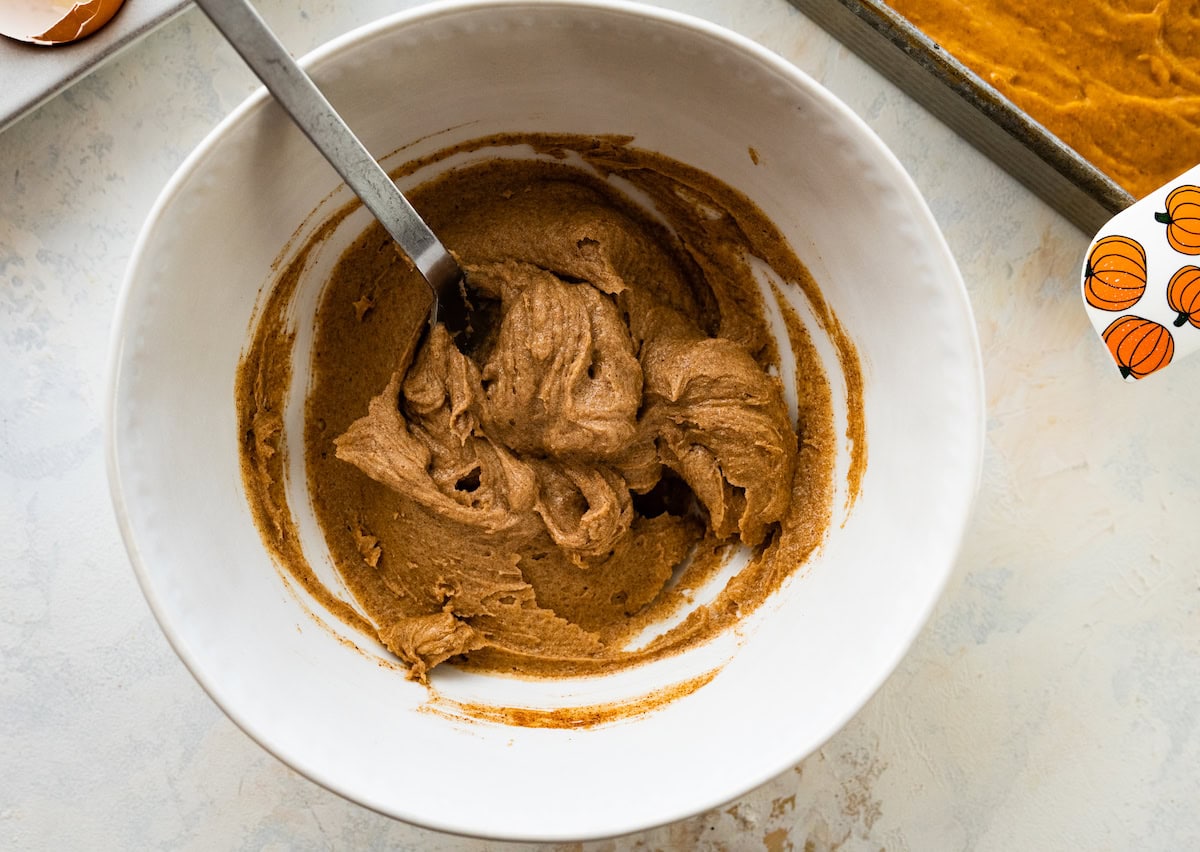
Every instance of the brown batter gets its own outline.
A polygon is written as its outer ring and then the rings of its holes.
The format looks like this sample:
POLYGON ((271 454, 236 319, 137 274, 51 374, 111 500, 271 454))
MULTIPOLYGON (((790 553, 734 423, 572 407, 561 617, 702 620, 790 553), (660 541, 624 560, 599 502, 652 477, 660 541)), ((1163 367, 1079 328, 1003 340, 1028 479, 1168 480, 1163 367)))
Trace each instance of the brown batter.
POLYGON ((886 0, 893 7, 1042 124, 1137 197, 1141 197, 1200 162, 1200 0, 1077 0, 1061 3, 1014 0, 886 0))
POLYGON ((444 175, 409 194, 414 204, 464 266, 477 300, 487 303, 491 333, 465 356, 440 325, 420 340, 429 298, 424 283, 376 225, 343 254, 321 299, 304 437, 310 494, 336 565, 367 619, 339 607, 302 559, 281 484, 284 469, 279 426, 292 341, 284 313, 312 245, 286 269, 267 304, 238 377, 245 483, 265 539, 291 573, 345 620, 375 635, 423 681, 429 669, 453 657, 472 667, 537 675, 564 675, 613 668, 671 653, 709 637, 757 607, 821 542, 830 519, 835 445, 829 387, 815 351, 799 323, 785 323, 798 361, 799 423, 791 422, 777 375, 778 355, 750 264, 755 255, 805 291, 838 349, 852 395, 850 435, 859 464, 864 459, 857 357, 802 266, 760 211, 732 189, 693 169, 614 139, 535 136, 478 141, 458 149, 525 140, 542 152, 581 154, 589 169, 545 161, 495 160, 444 175), (639 649, 629 644, 638 633, 676 611, 740 544, 752 549, 750 561, 712 602, 639 649), (663 221, 657 221, 604 178, 616 174, 646 195, 663 221))

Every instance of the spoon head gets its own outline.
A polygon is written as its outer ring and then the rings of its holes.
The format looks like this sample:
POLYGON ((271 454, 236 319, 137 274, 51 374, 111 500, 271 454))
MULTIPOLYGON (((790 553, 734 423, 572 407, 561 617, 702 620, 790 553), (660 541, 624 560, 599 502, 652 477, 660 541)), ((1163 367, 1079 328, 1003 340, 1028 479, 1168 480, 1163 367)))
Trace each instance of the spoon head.
POLYGON ((484 297, 477 291, 471 291, 468 298, 466 327, 459 333, 454 336, 462 353, 482 361, 492 349, 499 330, 501 315, 501 302, 495 299, 484 297))
POLYGON ((470 307, 467 295, 465 280, 461 273, 442 281, 434 291, 434 297, 430 310, 430 326, 441 322, 455 339, 468 330, 470 318, 470 307))
POLYGON ((466 355, 476 357, 489 351, 498 330, 500 315, 500 301, 484 296, 480 291, 469 286, 464 276, 460 275, 453 280, 444 282, 435 292, 435 297, 430 312, 430 328, 440 322, 451 335, 459 349, 466 355))

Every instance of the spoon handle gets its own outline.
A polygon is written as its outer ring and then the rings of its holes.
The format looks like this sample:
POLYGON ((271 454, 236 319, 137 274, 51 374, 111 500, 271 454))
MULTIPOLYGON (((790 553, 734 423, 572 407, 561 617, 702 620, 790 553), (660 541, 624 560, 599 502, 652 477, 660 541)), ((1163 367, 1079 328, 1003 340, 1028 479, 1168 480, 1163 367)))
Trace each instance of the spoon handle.
POLYGON ((462 276, 459 266, 440 241, 307 75, 296 63, 248 0, 196 0, 197 4, 265 85, 269 91, 302 131, 376 217, 429 283, 434 295, 431 323, 437 320, 437 296, 449 286, 456 287, 462 276))

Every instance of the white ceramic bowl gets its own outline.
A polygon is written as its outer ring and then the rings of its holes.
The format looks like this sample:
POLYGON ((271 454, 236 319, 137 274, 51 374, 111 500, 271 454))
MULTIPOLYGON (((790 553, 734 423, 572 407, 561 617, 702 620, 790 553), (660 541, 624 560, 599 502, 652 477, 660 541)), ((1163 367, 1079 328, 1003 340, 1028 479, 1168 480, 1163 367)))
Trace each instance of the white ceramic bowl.
MULTIPOLYGON (((428 693, 393 670, 344 644, 313 620, 302 597, 288 590, 261 543, 242 492, 233 394, 235 370, 273 264, 348 196, 331 171, 261 91, 241 106, 198 147, 166 187, 141 234, 120 299, 112 353, 108 448, 113 497, 128 551, 153 611, 182 660, 225 712, 264 747, 313 780, 380 812, 437 829, 495 837, 546 841, 613 835, 672 821, 734 798, 808 756, 852 716, 893 670, 927 618, 952 567, 977 484, 982 442, 982 379, 971 313, 955 264, 926 206, 899 164, 865 125, 818 84, 764 48, 702 21, 620 2, 477 2, 423 7, 364 27, 312 53, 304 62, 371 150, 381 154, 406 146, 388 165, 467 139, 505 130, 633 134, 636 143, 706 170, 749 195, 773 218, 817 279, 863 358, 869 461, 860 498, 847 517, 838 509, 825 547, 733 637, 616 677, 537 683, 439 670, 438 688, 459 698, 539 707, 630 697, 726 662, 710 684, 647 715, 580 731, 455 721, 421 709, 428 693)), ((360 210, 317 261, 297 311, 298 328, 314 305, 320 274, 365 221, 360 210)))

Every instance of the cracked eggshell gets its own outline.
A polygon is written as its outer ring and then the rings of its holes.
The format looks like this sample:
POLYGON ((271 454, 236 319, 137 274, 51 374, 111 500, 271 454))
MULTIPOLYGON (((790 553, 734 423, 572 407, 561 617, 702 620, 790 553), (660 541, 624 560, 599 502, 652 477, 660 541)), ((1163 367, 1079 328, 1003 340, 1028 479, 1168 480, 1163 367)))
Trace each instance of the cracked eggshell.
POLYGON ((28 0, 1 0, 0 5, 0 34, 19 40, 40 45, 53 45, 73 42, 92 34, 109 22, 123 4, 124 0, 28 0))

